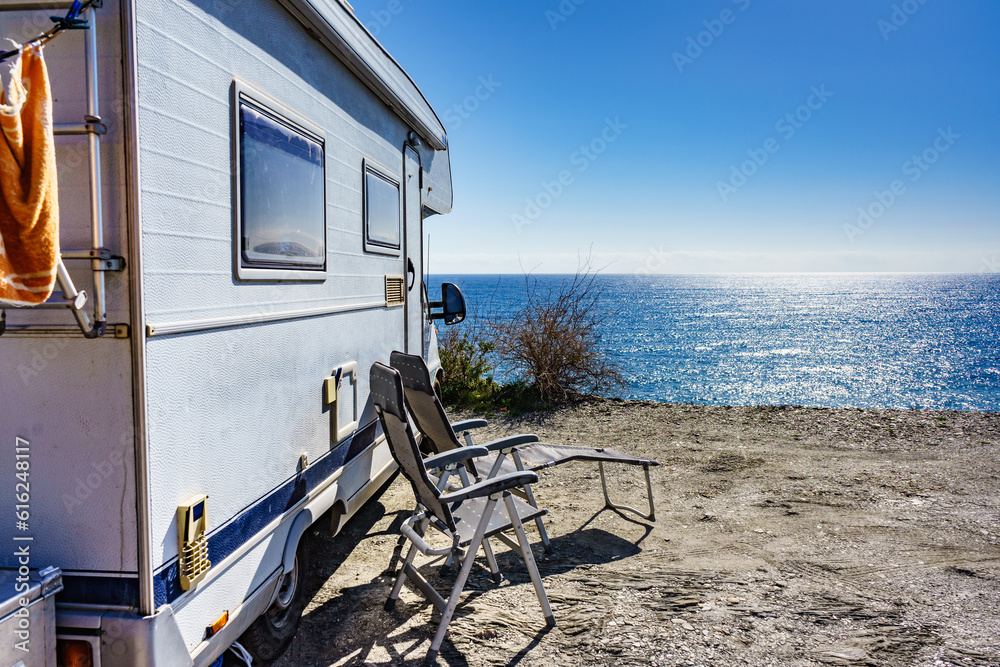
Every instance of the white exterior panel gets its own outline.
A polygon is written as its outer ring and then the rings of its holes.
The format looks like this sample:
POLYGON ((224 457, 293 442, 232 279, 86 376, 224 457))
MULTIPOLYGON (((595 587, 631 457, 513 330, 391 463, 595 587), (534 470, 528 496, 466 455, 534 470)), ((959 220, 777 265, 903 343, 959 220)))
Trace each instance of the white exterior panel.
POLYGON ((367 303, 384 299, 383 275, 403 273, 403 259, 364 252, 362 235, 362 159, 371 158, 401 178, 403 145, 408 131, 405 125, 329 53, 320 49, 283 7, 273 2, 249 1, 219 18, 183 1, 139 5, 140 142, 142 173, 145 314, 149 325, 233 315, 252 315, 323 306, 367 303), (280 103, 326 132, 327 226, 328 278, 323 283, 236 282, 231 251, 233 242, 230 90, 235 77, 280 103), (177 77, 177 62, 186 62, 185 77, 177 77), (286 55, 310 53, 309 58, 286 55))
MULTIPOLYGON (((58 335, 22 332, 20 326, 75 326, 69 310, 6 309, 8 330, 0 339, 0 467, 15 474, 14 438, 26 438, 30 444, 30 515, 28 531, 18 531, 10 521, 1 530, 9 545, 15 535, 33 535, 31 567, 60 566, 68 591, 74 590, 74 576, 99 577, 124 575, 134 582, 137 570, 137 550, 131 341, 112 336, 88 341, 73 327, 58 335)), ((106 0, 96 19, 100 113, 108 133, 101 137, 101 156, 104 245, 117 255, 127 255, 127 223, 119 2, 106 0)), ((56 136, 61 248, 66 251, 91 248, 89 155, 86 136, 56 136)), ((83 32, 63 33, 43 48, 52 91, 54 123, 82 123, 87 112, 83 32)), ((53 25, 48 17, 59 10, 0 12, 0 34, 23 43, 53 25)), ((105 272, 108 323, 129 323, 129 267, 123 272, 105 272)), ((88 293, 87 311, 93 316, 93 287, 89 261, 66 261, 76 287, 88 293)), ((18 566, 10 548, 0 558, 0 567, 18 566)))
POLYGON ((323 382, 337 368, 352 360, 359 364, 359 400, 368 396, 368 368, 377 360, 385 360, 386 350, 403 348, 402 308, 380 309, 149 339, 147 346, 149 450, 154 566, 176 557, 175 509, 182 501, 198 493, 208 493, 210 530, 218 527, 281 484, 295 478, 302 453, 312 462, 332 449, 332 414, 323 401, 323 382))

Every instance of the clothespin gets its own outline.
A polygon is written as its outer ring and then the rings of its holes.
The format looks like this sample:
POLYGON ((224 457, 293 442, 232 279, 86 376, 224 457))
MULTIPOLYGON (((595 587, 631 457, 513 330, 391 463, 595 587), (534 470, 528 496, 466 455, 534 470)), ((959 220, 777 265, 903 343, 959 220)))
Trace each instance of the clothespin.
MULTIPOLYGON (((40 46, 45 44, 64 30, 75 30, 86 29, 90 27, 87 20, 78 18, 79 13, 86 7, 102 7, 102 0, 89 0, 85 3, 81 0, 73 0, 73 4, 65 17, 49 17, 56 25, 47 32, 27 42, 24 46, 35 45, 40 46)), ((16 48, 5 52, 0 52, 0 63, 21 53, 22 45, 16 48)))
POLYGON ((55 23, 58 30, 88 29, 89 25, 86 19, 77 18, 82 8, 82 4, 81 0, 74 0, 72 5, 69 11, 65 17, 51 16, 50 19, 55 23))

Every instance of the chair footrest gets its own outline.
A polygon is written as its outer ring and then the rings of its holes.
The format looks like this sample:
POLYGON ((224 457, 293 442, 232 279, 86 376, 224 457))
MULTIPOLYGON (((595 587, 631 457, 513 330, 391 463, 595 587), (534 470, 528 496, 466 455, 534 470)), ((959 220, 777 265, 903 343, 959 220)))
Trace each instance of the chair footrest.
POLYGON ((547 443, 534 443, 521 446, 517 448, 525 469, 535 471, 573 461, 596 461, 610 463, 620 463, 630 465, 657 466, 658 462, 648 459, 639 458, 614 449, 551 444, 547 443))

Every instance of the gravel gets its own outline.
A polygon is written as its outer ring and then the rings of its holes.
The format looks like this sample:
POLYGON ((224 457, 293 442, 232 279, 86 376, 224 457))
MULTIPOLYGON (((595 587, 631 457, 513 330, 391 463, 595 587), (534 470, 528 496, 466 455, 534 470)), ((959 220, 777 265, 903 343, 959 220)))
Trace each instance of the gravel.
MULTIPOLYGON (((718 407, 591 399, 570 407, 516 418, 496 414, 477 441, 518 432, 536 432, 544 441, 616 448, 660 461, 652 471, 657 520, 651 524, 605 509, 595 464, 573 463, 544 472, 534 494, 550 512, 545 522, 555 549, 550 555, 534 550, 559 625, 547 630, 522 561, 499 544, 496 548, 504 581, 493 586, 481 555, 438 661, 450 665, 1000 665, 1000 500, 1000 413, 826 409, 784 406, 718 407)), ((399 478, 357 514, 337 537, 315 536, 311 600, 292 646, 277 664, 285 667, 421 664, 438 618, 421 594, 407 586, 394 613, 382 610, 392 582, 384 571, 413 497, 407 485, 399 478)), ((641 508, 645 487, 640 469, 614 470, 611 495, 641 508)))

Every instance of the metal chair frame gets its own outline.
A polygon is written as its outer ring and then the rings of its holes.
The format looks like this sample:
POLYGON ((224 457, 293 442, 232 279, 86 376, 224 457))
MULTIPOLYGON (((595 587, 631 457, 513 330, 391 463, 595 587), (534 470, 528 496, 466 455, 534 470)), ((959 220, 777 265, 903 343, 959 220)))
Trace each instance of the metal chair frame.
POLYGON ((477 554, 482 546, 494 581, 501 577, 488 537, 496 536, 512 546, 523 558, 548 626, 555 625, 555 620, 523 526, 523 520, 540 517, 545 511, 516 500, 510 491, 537 481, 537 474, 530 471, 515 472, 484 479, 449 492, 442 492, 452 471, 457 470, 464 478, 464 463, 489 454, 485 447, 461 447, 424 460, 412 432, 404 405, 402 378, 396 370, 378 363, 372 365, 370 387, 376 412, 383 428, 391 453, 414 492, 419 510, 401 525, 402 537, 411 544, 385 605, 387 611, 394 608, 406 579, 410 579, 442 614, 427 654, 427 662, 435 661, 477 554), (447 599, 437 592, 412 564, 418 551, 427 556, 461 559, 461 566, 447 599), (450 539, 451 545, 434 549, 424 539, 425 532, 432 527, 450 539), (429 468, 443 471, 435 484, 427 473, 429 468), (516 542, 502 534, 510 528, 514 531, 516 542))

